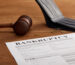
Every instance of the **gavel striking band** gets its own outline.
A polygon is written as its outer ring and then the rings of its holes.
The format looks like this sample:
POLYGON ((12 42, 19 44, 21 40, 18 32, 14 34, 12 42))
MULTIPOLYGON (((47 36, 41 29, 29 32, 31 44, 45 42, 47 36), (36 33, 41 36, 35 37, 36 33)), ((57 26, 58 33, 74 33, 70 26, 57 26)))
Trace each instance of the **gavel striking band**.
POLYGON ((9 27, 13 28, 14 32, 18 35, 25 35, 29 30, 32 25, 32 20, 29 16, 23 15, 20 17, 19 18, 16 22, 17 23, 12 24, 14 23, 6 24, 2 24, 1 23, 0 28, 5 28, 9 27))

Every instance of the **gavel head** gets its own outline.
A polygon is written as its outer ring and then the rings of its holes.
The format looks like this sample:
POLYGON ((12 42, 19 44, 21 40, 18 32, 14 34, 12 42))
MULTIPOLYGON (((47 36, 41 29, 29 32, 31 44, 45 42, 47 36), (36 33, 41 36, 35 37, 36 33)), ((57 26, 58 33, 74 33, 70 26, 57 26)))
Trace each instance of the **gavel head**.
POLYGON ((24 15, 20 17, 14 25, 13 27, 14 31, 17 35, 25 35, 29 30, 32 25, 32 19, 28 16, 24 15))

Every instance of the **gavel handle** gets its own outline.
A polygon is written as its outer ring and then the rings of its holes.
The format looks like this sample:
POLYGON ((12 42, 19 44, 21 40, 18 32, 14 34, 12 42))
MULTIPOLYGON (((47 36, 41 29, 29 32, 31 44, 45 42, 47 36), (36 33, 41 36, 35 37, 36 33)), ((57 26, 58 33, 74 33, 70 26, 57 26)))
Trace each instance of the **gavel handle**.
POLYGON ((0 24, 0 28, 12 28, 13 27, 13 23, 8 23, 4 24, 0 24))

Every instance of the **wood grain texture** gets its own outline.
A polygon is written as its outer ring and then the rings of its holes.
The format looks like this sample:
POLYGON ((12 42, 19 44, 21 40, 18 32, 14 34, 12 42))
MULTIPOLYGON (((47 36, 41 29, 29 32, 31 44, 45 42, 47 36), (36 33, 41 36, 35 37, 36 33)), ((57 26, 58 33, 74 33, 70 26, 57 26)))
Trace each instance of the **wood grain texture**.
MULTIPOLYGON (((0 0, 0 24, 16 22, 16 21, 18 18, 19 17, 24 14, 30 16, 32 18, 33 22, 33 24, 30 31, 26 34, 28 35, 22 36, 16 36, 13 31, 13 29, 9 28, 0 28, 0 65, 17 65, 14 59, 8 50, 5 44, 7 42, 13 41, 24 40, 34 38, 44 37, 49 36, 63 34, 67 33, 71 33, 72 31, 63 30, 59 28, 49 28, 47 27, 45 22, 46 22, 42 12, 40 8, 36 2, 35 0, 0 0)), ((61 10, 63 12, 64 16, 75 19, 75 0, 55 0, 57 4, 61 10)))

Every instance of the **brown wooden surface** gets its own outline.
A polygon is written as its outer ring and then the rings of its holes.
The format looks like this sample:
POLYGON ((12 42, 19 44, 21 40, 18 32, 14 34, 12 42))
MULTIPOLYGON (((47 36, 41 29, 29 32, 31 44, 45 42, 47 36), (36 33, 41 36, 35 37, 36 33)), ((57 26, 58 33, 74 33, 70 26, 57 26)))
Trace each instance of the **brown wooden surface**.
MULTIPOLYGON (((67 33, 71 33, 71 31, 61 30, 62 29, 48 28, 46 25, 45 20, 41 10, 35 0, 0 0, 0 24, 15 22, 18 18, 20 16, 23 14, 27 15, 31 17, 33 21, 33 25, 31 29, 27 34, 27 35, 20 37, 21 36, 16 36, 13 31, 13 29, 7 28, 0 28, 0 65, 17 65, 14 59, 8 50, 5 44, 7 42, 13 41, 24 40, 34 38, 36 38, 48 36, 57 35, 67 33)), ((63 12, 64 16, 75 19, 75 0, 56 0, 57 5, 58 5, 62 12, 63 12)))

